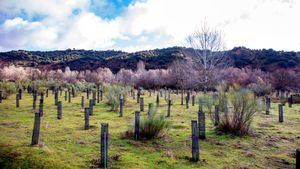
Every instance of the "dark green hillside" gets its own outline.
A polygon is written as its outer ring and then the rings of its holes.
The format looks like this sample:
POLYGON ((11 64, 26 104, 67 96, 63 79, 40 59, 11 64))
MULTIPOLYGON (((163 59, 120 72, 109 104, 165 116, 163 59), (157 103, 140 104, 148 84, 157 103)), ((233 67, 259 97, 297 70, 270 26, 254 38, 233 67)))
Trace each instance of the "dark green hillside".
MULTIPOLYGON (((193 53, 192 50, 188 48, 178 47, 173 47, 169 48, 159 49, 129 53, 111 50, 105 51, 83 50, 70 50, 72 49, 56 51, 26 51, 22 50, 6 52, 0 52, 0 60, 1 66, 12 64, 15 64, 21 66, 36 67, 51 68, 53 69, 64 68, 68 66, 73 70, 95 69, 99 67, 108 67, 114 72, 116 72, 122 68, 135 69, 138 61, 143 60, 146 64, 146 69, 167 68, 175 59, 184 59, 187 55, 192 57, 193 53)), ((230 66, 239 67, 239 68, 246 67, 259 68, 266 71, 271 71, 278 68, 300 68, 300 53, 294 52, 276 51, 271 49, 253 50, 243 47, 237 47, 225 52, 230 61, 230 66)))

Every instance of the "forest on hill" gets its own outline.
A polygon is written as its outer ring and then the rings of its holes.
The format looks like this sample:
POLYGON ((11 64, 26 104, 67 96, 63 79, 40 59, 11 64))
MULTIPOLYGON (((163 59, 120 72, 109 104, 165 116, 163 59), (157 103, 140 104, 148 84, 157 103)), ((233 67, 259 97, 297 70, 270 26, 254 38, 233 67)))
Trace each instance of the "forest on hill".
MULTIPOLYGON (((114 73, 118 72, 121 68, 130 69, 136 69, 137 61, 142 61, 146 64, 146 69, 166 69, 176 60, 183 60, 194 55, 194 50, 190 48, 178 47, 169 47, 171 48, 157 49, 130 53, 112 50, 103 51, 87 50, 73 50, 69 49, 65 50, 47 51, 29 51, 21 50, 5 52, 0 52, 0 62, 2 67, 13 64, 17 66, 32 67, 42 68, 47 70, 54 69, 63 69, 69 66, 71 70, 76 70, 80 71, 85 70, 93 70, 102 67, 110 68, 114 73)), ((255 50, 242 47, 238 47, 223 52, 227 58, 229 66, 240 68, 247 67, 249 68, 260 69, 264 71, 272 71, 281 68, 286 68, 298 70, 300 69, 300 52, 276 51, 272 49, 267 49, 255 50)))

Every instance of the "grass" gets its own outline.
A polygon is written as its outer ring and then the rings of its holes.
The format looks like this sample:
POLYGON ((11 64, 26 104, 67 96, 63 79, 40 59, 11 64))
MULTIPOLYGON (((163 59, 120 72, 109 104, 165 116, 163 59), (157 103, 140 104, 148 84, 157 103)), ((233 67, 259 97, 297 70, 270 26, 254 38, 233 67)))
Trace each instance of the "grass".
MULTIPOLYGON (((170 122, 170 126, 163 138, 147 141, 136 141, 124 138, 124 134, 130 126, 134 119, 134 111, 139 110, 139 106, 133 98, 128 99, 124 108, 124 116, 119 118, 119 113, 110 111, 110 107, 103 101, 94 107, 94 115, 90 117, 91 130, 84 130, 84 113, 80 108, 81 96, 74 97, 71 104, 64 100, 64 95, 59 97, 63 102, 63 116, 61 120, 56 120, 56 109, 54 105, 54 97, 49 91, 49 97, 45 98, 44 115, 42 119, 40 142, 38 146, 30 146, 34 115, 31 109, 32 101, 31 95, 24 93, 23 98, 20 102, 20 108, 16 108, 14 96, 0 103, 0 130, 1 134, 0 145, 0 168, 93 168, 97 166, 100 155, 100 124, 104 122, 109 123, 109 168, 170 168, 179 169, 202 168, 206 169, 217 168, 295 168, 294 151, 300 147, 300 105, 295 105, 291 108, 285 107, 285 123, 278 123, 278 104, 272 104, 270 116, 262 113, 256 113, 252 127, 255 134, 241 138, 228 135, 218 135, 214 131, 211 123, 207 115, 207 140, 200 142, 200 163, 191 163, 191 119, 197 119, 197 106, 192 106, 187 110, 184 105, 180 105, 180 95, 171 97, 175 100, 170 117, 166 119, 170 122)), ((149 97, 147 93, 144 97, 145 101, 145 110, 140 116, 147 116, 148 103, 155 103, 156 95, 149 97)), ((167 104, 162 97, 157 114, 167 114, 167 104)), ((87 98, 84 105, 88 106, 87 98)))

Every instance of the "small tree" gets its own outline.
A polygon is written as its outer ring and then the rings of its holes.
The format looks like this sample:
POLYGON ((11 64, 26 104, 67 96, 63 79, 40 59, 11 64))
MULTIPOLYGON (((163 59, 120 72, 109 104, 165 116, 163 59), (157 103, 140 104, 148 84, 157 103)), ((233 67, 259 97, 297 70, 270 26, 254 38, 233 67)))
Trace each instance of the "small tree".
POLYGON ((272 90, 272 85, 265 82, 265 80, 264 82, 262 78, 258 77, 258 81, 255 83, 253 83, 249 85, 250 89, 254 92, 256 96, 263 96, 271 94, 272 90))
POLYGON ((77 71, 71 71, 69 67, 66 67, 64 72, 63 75, 63 80, 69 83, 76 83, 77 79, 78 73, 77 71))
POLYGON ((274 88, 280 95, 280 99, 282 103, 285 102, 284 96, 284 92, 285 92, 292 89, 294 83, 293 74, 295 74, 295 72, 290 70, 284 69, 278 69, 272 73, 272 78, 271 82, 274 88))
POLYGON ((134 73, 133 74, 132 70, 122 69, 117 73, 116 77, 119 84, 120 83, 126 85, 133 85, 134 73))
POLYGON ((146 71, 144 62, 140 60, 137 64, 137 73, 141 73, 146 71))
POLYGON ((223 51, 224 49, 224 43, 222 33, 220 30, 213 28, 209 27, 205 22, 203 26, 192 34, 187 37, 187 41, 190 46, 193 50, 194 51, 192 56, 188 56, 195 60, 198 70, 198 72, 204 77, 199 79, 200 85, 201 83, 206 92, 210 84, 212 84, 214 70, 222 65, 225 65, 225 56, 223 51))
POLYGON ((13 65, 12 66, 4 67, 1 72, 1 73, 3 77, 3 79, 7 80, 11 80, 14 81, 19 80, 26 79, 28 75, 26 71, 23 67, 17 67, 13 65))
POLYGON ((171 71, 171 77, 177 88, 179 88, 181 92, 181 98, 183 101, 184 89, 193 88, 195 87, 196 79, 197 75, 195 75, 194 66, 194 64, 190 61, 179 60, 175 60, 171 65, 169 68, 171 71))
POLYGON ((42 74, 40 70, 39 69, 31 68, 26 68, 26 70, 27 78, 31 80, 31 81, 36 80, 38 80, 42 78, 42 74))

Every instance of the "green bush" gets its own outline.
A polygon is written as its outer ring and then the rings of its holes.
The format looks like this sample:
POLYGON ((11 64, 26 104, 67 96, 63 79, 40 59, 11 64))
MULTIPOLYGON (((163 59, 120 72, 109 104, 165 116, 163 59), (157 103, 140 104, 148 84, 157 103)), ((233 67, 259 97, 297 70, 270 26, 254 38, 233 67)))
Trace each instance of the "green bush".
POLYGON ((166 120, 165 116, 163 115, 155 115, 157 116, 152 116, 148 118, 145 118, 141 120, 140 129, 140 134, 141 138, 148 139, 152 139, 157 137, 164 129, 168 128, 169 124, 166 120))
POLYGON ((38 93, 41 94, 45 94, 47 89, 47 86, 46 81, 41 81, 43 80, 39 81, 38 89, 38 93))
POLYGON ((55 90, 59 89, 59 88, 63 83, 63 82, 56 80, 48 80, 47 82, 46 80, 45 87, 46 87, 50 89, 51 90, 55 90))
POLYGON ((106 87, 106 90, 107 104, 111 106, 111 111, 117 111, 119 107, 119 101, 121 94, 123 97, 123 102, 125 105, 126 101, 127 95, 131 88, 127 86, 114 85, 110 85, 106 87))
POLYGON ((16 89, 16 86, 14 82, 2 81, 4 82, 0 83, 0 90, 4 91, 3 92, 3 99, 8 99, 14 92, 15 94, 16 89))
POLYGON ((220 112, 224 112, 228 111, 228 100, 226 92, 227 92, 228 88, 227 84, 224 82, 220 83, 217 87, 217 92, 218 90, 217 96, 217 100, 215 101, 215 105, 218 105, 219 109, 220 112))
POLYGON ((238 86, 233 86, 229 88, 227 95, 227 97, 229 102, 232 106, 233 108, 228 111, 221 114, 220 115, 220 122, 218 126, 216 128, 217 130, 222 132, 240 136, 248 133, 255 113, 261 110, 259 104, 258 100, 255 99, 254 96, 253 92, 248 89, 242 88, 238 86))
MULTIPOLYGON (((168 128, 170 124, 166 119, 164 115, 158 115, 157 112, 157 108, 155 108, 151 113, 150 111, 150 115, 142 118, 140 122, 140 129, 139 127, 140 133, 140 138, 143 139, 148 140, 153 139, 159 137, 162 132, 163 131, 168 128)), ((134 125, 132 125, 128 131, 126 133, 127 136, 131 138, 133 138, 134 130, 134 125)))
POLYGON ((171 96, 171 92, 168 90, 169 91, 165 92, 165 96, 164 99, 167 104, 168 104, 169 98, 171 100, 171 104, 175 103, 174 102, 174 100, 171 96))
MULTIPOLYGON (((67 89, 68 88, 71 90, 72 87, 75 87, 73 88, 77 90, 76 91, 86 92, 88 88, 89 89, 92 91, 97 91, 97 87, 94 83, 86 82, 76 82, 75 85, 70 86, 70 85, 71 84, 67 85, 67 89)), ((103 87, 101 85, 99 89, 102 90, 103 87)))
POLYGON ((15 83, 16 90, 21 89, 23 88, 22 81, 23 80, 16 80, 15 83))
POLYGON ((16 90, 21 89, 26 90, 27 88, 31 83, 31 81, 27 79, 24 79, 20 80, 16 80, 15 83, 16 90))
POLYGON ((21 80, 21 83, 23 90, 26 90, 27 88, 30 84, 30 80, 26 79, 27 80, 21 80))
POLYGON ((298 94, 299 95, 295 95, 291 96, 293 97, 293 103, 295 104, 299 104, 300 102, 300 95, 298 94))
POLYGON ((204 112, 208 113, 213 124, 215 124, 215 111, 214 106, 218 105, 219 109, 219 120, 220 120, 215 129, 220 132, 233 134, 234 135, 239 135, 239 136, 247 134, 249 132, 251 123, 256 112, 264 110, 264 104, 260 99, 255 99, 254 94, 251 90, 235 85, 228 88, 225 83, 221 83, 217 88, 218 91, 214 100, 212 96, 207 94, 202 97, 203 106, 204 112))
POLYGON ((201 97, 200 98, 202 101, 203 107, 203 111, 208 113, 209 116, 213 123, 213 124, 215 123, 214 112, 214 107, 216 103, 216 101, 211 98, 213 97, 207 94, 205 94, 201 97))
POLYGON ((38 80, 36 81, 32 81, 31 85, 32 87, 32 88, 36 90, 38 94, 42 94, 43 93, 44 95, 47 89, 47 82, 42 80, 38 80))

